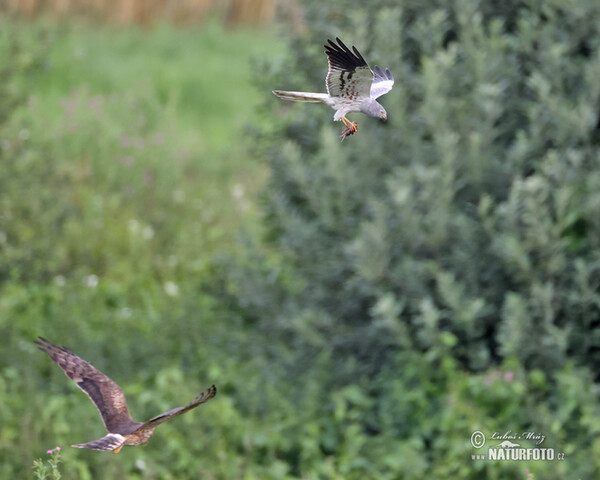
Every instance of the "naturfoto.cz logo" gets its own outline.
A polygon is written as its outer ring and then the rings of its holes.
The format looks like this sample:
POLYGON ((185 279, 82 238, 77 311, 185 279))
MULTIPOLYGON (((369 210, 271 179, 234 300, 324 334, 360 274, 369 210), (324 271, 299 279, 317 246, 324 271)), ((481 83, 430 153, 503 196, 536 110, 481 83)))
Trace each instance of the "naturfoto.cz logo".
POLYGON ((470 441, 472 446, 477 449, 483 448, 488 441, 493 442, 488 448, 486 453, 472 454, 472 460, 505 461, 536 460, 564 460, 564 452, 556 452, 554 448, 547 448, 539 446, 544 442, 546 436, 539 433, 531 432, 514 433, 511 430, 504 433, 494 432, 487 437, 482 431, 476 431, 472 433, 470 441), (523 440, 535 445, 534 447, 529 447, 522 444, 523 440))

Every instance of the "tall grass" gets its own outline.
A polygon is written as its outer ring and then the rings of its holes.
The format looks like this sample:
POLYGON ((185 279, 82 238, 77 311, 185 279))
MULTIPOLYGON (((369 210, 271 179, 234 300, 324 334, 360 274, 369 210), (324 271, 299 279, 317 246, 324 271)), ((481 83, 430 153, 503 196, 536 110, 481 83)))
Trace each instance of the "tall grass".
POLYGON ((274 15, 274 0, 131 0, 116 2, 112 0, 87 0, 83 1, 55 0, 9 0, 4 3, 0 3, 0 9, 11 12, 16 12, 29 17, 45 14, 62 17, 71 16, 86 16, 107 19, 120 24, 145 24, 159 20, 164 20, 180 24, 196 24, 204 22, 209 15, 217 13, 230 23, 246 24, 251 23, 269 23, 274 15))
MULTIPOLYGON (((261 183, 265 168, 250 153, 243 129, 257 119, 254 109, 263 94, 253 87, 252 58, 278 51, 269 33, 247 30, 226 31, 213 22, 200 29, 176 29, 165 25, 150 29, 106 27, 90 23, 42 21, 16 23, 0 22, 0 52, 15 68, 6 70, 7 84, 28 95, 18 108, 6 107, 7 119, 0 124, 0 334, 5 342, 0 357, 0 478, 24 478, 31 473, 32 459, 43 456, 49 445, 67 445, 102 434, 102 425, 92 404, 65 377, 34 350, 31 340, 40 334, 76 350, 124 386, 135 418, 143 419, 192 399, 206 382, 219 384, 221 405, 227 402, 226 384, 242 370, 222 367, 238 361, 229 359, 219 340, 233 326, 227 317, 214 311, 214 302, 201 286, 210 280, 210 260, 216 251, 235 248, 234 238, 241 229, 256 227, 253 193, 261 183), (48 48, 42 59, 29 60, 41 40, 48 48), (11 43, 17 38, 22 47, 17 52, 11 43)), ((197 430, 218 411, 197 415, 198 424, 183 420, 174 431, 165 426, 163 441, 125 456, 96 456, 63 448, 65 478, 186 478, 181 472, 198 470, 203 463, 198 451, 211 440, 198 440, 197 430), (152 448, 165 449, 158 457, 151 454, 152 448)))
POLYGON ((200 28, 177 29, 164 25, 151 29, 96 27, 81 23, 69 24, 57 31, 47 62, 47 70, 38 75, 30 106, 34 110, 33 121, 47 134, 52 129, 67 128, 67 116, 72 128, 89 128, 89 135, 75 133, 67 143, 80 142, 79 149, 104 148, 109 141, 119 144, 118 157, 104 158, 101 151, 97 157, 109 167, 121 155, 127 158, 146 147, 162 151, 157 162, 164 164, 164 170, 179 176, 177 192, 169 194, 188 205, 195 204, 203 221, 216 225, 209 234, 220 243, 222 235, 231 232, 253 212, 250 199, 263 178, 263 167, 248 155, 243 130, 254 121, 255 109, 262 95, 254 86, 252 64, 254 58, 271 55, 279 49, 269 35, 255 30, 225 31, 215 21, 200 28), (151 138, 141 140, 129 131, 137 120, 151 138), (130 103, 136 103, 141 110, 124 124, 119 124, 132 112, 130 103), (86 122, 102 123, 85 127, 86 122))

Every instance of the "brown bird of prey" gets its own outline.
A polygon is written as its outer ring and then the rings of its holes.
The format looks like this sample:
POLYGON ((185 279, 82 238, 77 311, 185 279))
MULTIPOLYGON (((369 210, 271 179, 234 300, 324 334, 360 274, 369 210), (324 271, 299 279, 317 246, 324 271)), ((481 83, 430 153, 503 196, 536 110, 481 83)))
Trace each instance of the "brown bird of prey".
POLYGON ((345 128, 341 136, 342 139, 357 132, 358 124, 347 119, 346 115, 351 112, 361 112, 373 117, 387 120, 387 114, 383 106, 376 101, 377 98, 389 92, 393 87, 394 79, 389 69, 383 70, 377 66, 373 72, 367 63, 354 45, 351 50, 338 38, 336 38, 337 44, 330 39, 325 47, 329 67, 326 79, 326 85, 327 93, 320 93, 274 90, 274 94, 283 99, 302 102, 324 103, 336 110, 333 119, 344 123, 345 128))
POLYGON ((216 386, 212 386, 202 393, 187 405, 175 408, 159 415, 143 423, 136 422, 131 418, 122 389, 107 376, 79 357, 64 347, 60 347, 40 336, 38 341, 34 341, 40 350, 46 353, 63 370, 67 377, 73 380, 81 390, 87 394, 99 411, 104 424, 109 433, 104 437, 82 444, 71 445, 77 448, 88 448, 96 450, 119 452, 124 445, 141 445, 149 441, 158 425, 174 417, 182 414, 204 403, 216 395, 216 386))

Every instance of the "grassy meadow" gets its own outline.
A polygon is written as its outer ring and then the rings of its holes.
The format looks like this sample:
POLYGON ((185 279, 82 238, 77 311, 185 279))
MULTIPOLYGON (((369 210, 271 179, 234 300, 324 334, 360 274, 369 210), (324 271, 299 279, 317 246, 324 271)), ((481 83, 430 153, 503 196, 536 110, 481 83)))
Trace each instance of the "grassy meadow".
POLYGON ((62 446, 62 478, 196 478, 203 470, 222 478, 237 478, 243 457, 229 450, 226 436, 195 435, 216 420, 241 433, 245 421, 227 393, 239 378, 252 378, 247 360, 232 355, 229 332, 236 321, 222 313, 206 290, 211 281, 211 258, 221 252, 235 252, 237 235, 257 229, 256 193, 265 178, 265 167, 254 154, 246 131, 258 118, 257 107, 266 96, 256 88, 253 62, 261 56, 276 54, 280 48, 273 34, 265 30, 225 29, 213 21, 201 27, 117 28, 88 22, 39 20, 27 24, 3 18, 0 36, 4 84, 0 143, 0 330, 5 343, 0 358, 0 416, 2 420, 0 475, 4 478, 24 478, 31 474, 32 461, 56 445, 62 446), (131 397, 130 409, 139 420, 189 401, 213 382, 219 387, 219 396, 190 419, 183 419, 175 430, 165 424, 162 441, 131 456, 104 456, 64 447, 103 435, 102 423, 91 403, 31 341, 39 334, 68 347, 112 376, 131 397), (205 464, 202 452, 210 452, 217 469, 205 464), (162 460, 151 451, 172 452, 162 460), (194 448, 184 447, 193 438, 194 448))
POLYGON ((236 202, 225 201, 222 195, 236 191, 233 198, 238 198, 237 209, 250 207, 250 201, 241 206, 261 181, 261 165, 249 158, 243 130, 252 124, 257 105, 265 96, 256 89, 254 63, 259 57, 272 55, 278 51, 277 40, 260 30, 224 29, 215 21, 200 27, 177 28, 166 25, 149 28, 122 28, 75 23, 46 27, 51 45, 44 60, 44 68, 35 75, 31 98, 38 110, 35 115, 50 122, 60 120, 56 114, 78 107, 80 102, 88 102, 87 110, 100 121, 106 122, 107 130, 103 135, 121 135, 118 139, 125 148, 139 149, 135 138, 127 130, 126 112, 118 113, 120 107, 126 109, 131 102, 139 103, 141 109, 153 109, 137 113, 140 128, 152 132, 150 143, 160 144, 168 143, 172 156, 164 159, 165 163, 179 164, 168 170, 184 172, 181 178, 191 183, 180 188, 191 195, 191 202, 205 202, 209 215, 225 222, 242 221, 249 215, 236 215, 236 202), (101 119, 100 112, 103 108, 115 110, 101 119), (216 208, 230 211, 211 212, 216 208))

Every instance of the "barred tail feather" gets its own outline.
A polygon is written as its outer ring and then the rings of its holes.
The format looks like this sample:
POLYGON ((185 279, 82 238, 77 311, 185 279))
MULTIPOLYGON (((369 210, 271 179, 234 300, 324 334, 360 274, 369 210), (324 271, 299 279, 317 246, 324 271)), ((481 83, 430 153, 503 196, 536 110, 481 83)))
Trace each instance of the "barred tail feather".
POLYGON ((273 90, 273 94, 280 98, 287 100, 303 102, 319 103, 326 103, 326 99, 329 98, 329 95, 324 93, 299 92, 293 91, 287 91, 273 90))
POLYGON ((79 448, 88 448, 96 450, 107 451, 116 451, 118 452, 125 442, 125 437, 119 434, 110 433, 107 435, 99 439, 88 442, 84 444, 80 444, 72 445, 72 447, 79 448))

